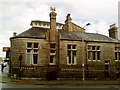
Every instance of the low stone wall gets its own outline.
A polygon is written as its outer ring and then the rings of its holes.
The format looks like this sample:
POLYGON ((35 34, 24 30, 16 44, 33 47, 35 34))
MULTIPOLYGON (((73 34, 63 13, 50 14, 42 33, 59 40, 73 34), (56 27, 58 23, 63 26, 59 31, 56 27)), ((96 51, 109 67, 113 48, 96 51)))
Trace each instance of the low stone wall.
MULTIPOLYGON (((65 78, 83 78, 83 71, 82 67, 78 67, 72 66, 74 67, 70 66, 72 67, 67 66, 69 67, 64 66, 60 67, 54 66, 42 66, 44 67, 40 66, 42 67, 38 66, 35 67, 31 66, 23 66, 25 67, 21 67, 21 71, 19 67, 16 67, 12 68, 12 73, 13 77, 15 75, 19 77, 35 78, 43 78, 50 79, 65 78)), ((113 70, 108 71, 102 70, 88 70, 84 69, 84 77, 88 79, 94 79, 92 78, 99 79, 104 79, 108 78, 113 79, 120 78, 120 74, 113 70)))

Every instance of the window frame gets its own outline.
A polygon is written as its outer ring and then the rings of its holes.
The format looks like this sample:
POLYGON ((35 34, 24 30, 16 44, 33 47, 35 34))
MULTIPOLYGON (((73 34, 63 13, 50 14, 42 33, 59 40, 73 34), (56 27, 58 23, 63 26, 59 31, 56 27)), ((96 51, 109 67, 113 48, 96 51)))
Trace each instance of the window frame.
POLYGON ((49 64, 52 65, 56 65, 56 44, 54 43, 50 43, 50 59, 49 64), (53 57, 52 59, 52 63, 51 61, 51 57, 53 57))
POLYGON ((119 61, 120 59, 120 47, 115 47, 115 61, 119 61))
POLYGON ((97 61, 101 61, 101 46, 99 45, 87 45, 87 61, 91 61, 96 62, 97 61), (99 56, 98 54, 99 52, 99 56))
POLYGON ((75 44, 67 44, 67 65, 76 65, 76 64, 77 56, 76 58, 77 54, 77 45, 75 44))
POLYGON ((26 44, 26 60, 25 64, 30 65, 38 65, 39 58, 39 43, 37 42, 28 42, 26 44), (37 55, 37 63, 33 63, 35 62, 34 59, 34 55, 37 55), (28 47, 28 43, 31 43, 32 44, 30 48, 28 47), (38 44, 38 47, 34 47, 36 43, 38 44), (30 55, 29 59, 31 60, 28 60, 28 55, 30 55), (31 50, 29 53, 28 50, 31 50), (38 52, 35 51, 36 49, 37 51, 38 52), (29 63, 28 64, 28 62, 29 62, 29 63))

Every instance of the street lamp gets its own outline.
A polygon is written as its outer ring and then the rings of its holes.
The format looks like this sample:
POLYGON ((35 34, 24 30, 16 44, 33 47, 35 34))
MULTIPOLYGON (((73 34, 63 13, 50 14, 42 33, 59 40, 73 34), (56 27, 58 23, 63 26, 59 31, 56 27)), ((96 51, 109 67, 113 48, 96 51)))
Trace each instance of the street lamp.
MULTIPOLYGON (((84 67, 84 33, 86 32, 82 32, 82 65, 83 71, 82 69, 83 73, 82 71, 83 75, 83 82, 85 79, 85 74, 84 70, 85 72, 84 67)), ((83 27, 85 30, 85 27, 90 25, 90 23, 88 23, 83 27)))
POLYGON ((90 25, 90 23, 88 23, 83 27, 85 30, 85 27, 90 25))

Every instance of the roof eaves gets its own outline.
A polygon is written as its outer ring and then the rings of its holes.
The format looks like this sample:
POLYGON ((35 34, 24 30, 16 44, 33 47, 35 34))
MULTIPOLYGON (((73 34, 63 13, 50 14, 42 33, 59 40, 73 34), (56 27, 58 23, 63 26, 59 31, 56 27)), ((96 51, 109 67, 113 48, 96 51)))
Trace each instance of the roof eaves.
POLYGON ((22 37, 12 37, 9 39, 21 38, 29 38, 40 39, 46 39, 46 37, 34 37, 24 36, 22 37))

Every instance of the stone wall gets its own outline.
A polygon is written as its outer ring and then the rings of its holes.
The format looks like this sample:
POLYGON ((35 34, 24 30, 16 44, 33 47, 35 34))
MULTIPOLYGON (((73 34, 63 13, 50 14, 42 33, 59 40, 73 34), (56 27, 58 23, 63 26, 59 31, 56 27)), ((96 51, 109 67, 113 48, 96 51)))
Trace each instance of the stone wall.
MULTIPOLYGON (((97 66, 92 68, 96 68, 101 69, 103 70, 104 68, 105 60, 109 60, 110 61, 110 65, 115 65, 115 54, 114 56, 115 52, 115 47, 114 43, 108 43, 110 44, 106 43, 91 42, 87 42, 86 45, 84 44, 80 41, 69 41, 61 40, 60 45, 60 53, 59 57, 60 55, 59 61, 60 59, 60 64, 63 65, 67 65, 67 45, 70 44, 76 44, 77 46, 77 52, 76 56, 77 58, 77 62, 76 60, 77 64, 75 65, 82 65, 82 59, 83 53, 82 54, 82 49, 83 47, 85 51, 84 52, 85 53, 84 56, 84 63, 91 66, 94 65, 92 66, 97 66), (89 61, 87 59, 87 45, 94 45, 101 46, 101 48, 100 61, 96 61, 98 60, 94 61, 93 60, 89 61), (100 66, 102 65, 102 67, 100 68, 97 67, 100 66), (84 47, 81 45, 85 45, 84 47)), ((116 67, 112 67, 110 68, 114 70, 115 68, 116 67)))
POLYGON ((39 66, 43 66, 49 63, 47 60, 47 56, 49 55, 47 55, 49 47, 48 48, 48 43, 43 39, 32 39, 28 38, 30 39, 24 38, 15 38, 11 40, 11 58, 12 64, 11 62, 12 66, 19 66, 19 62, 18 57, 19 59, 19 54, 22 53, 22 65, 28 65, 25 63, 26 59, 26 51, 27 45, 26 47, 28 41, 29 42, 35 42, 39 43, 39 49, 38 53, 39 51, 38 56, 39 60, 38 58, 38 64, 39 66))
MULTIPOLYGON (((67 65, 67 45, 69 44, 73 45, 71 44, 77 45, 76 58, 77 62, 76 60, 77 64, 77 65, 81 65, 82 63, 82 54, 83 56, 82 51, 82 43, 79 41, 73 41, 61 40, 60 45, 60 56, 59 54, 60 58, 60 64, 63 65, 67 65)), ((86 54, 85 57, 86 59, 86 54)))
MULTIPOLYGON (((83 55, 82 50, 84 47, 84 58, 85 68, 84 66, 85 72, 85 77, 90 78, 103 78, 104 76, 104 70, 105 60, 110 60, 110 76, 111 78, 115 78, 116 76, 116 65, 114 53, 115 45, 114 43, 93 42, 86 42, 82 43, 81 41, 76 41, 60 40, 59 47, 59 68, 57 65, 53 68, 52 69, 53 71, 57 71, 59 79, 60 78, 82 78, 82 69, 83 71, 82 64, 82 57, 83 55), (87 58, 87 45, 96 45, 101 46, 101 57, 100 61, 88 61, 87 58), (72 44, 77 45, 76 61, 76 65, 67 65, 67 46, 68 44, 72 44), (83 46, 84 45, 86 46, 83 46), (87 69, 88 68, 90 69, 87 69)), ((26 77, 30 77, 41 78, 39 77, 47 78, 47 73, 48 75, 50 71, 51 72, 49 67, 49 54, 49 44, 45 39, 41 39, 23 38, 13 38, 15 39, 11 39, 11 58, 12 74, 19 73, 19 67, 20 63, 18 59, 19 55, 20 51, 21 52, 23 57, 22 60, 22 68, 23 66, 22 72, 22 76, 26 77), (29 65, 25 63, 26 59, 26 43, 29 42, 38 42, 39 44, 39 54, 38 65, 29 65), (34 72, 34 74, 29 74, 32 72, 34 72), (44 67, 44 71, 43 69, 44 67)))

